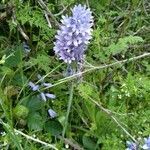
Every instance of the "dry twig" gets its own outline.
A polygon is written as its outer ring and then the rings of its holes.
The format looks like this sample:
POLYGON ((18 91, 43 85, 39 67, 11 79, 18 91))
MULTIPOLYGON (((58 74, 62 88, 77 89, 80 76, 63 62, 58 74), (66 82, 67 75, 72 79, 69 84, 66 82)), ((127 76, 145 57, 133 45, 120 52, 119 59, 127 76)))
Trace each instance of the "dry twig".
POLYGON ((44 11, 45 17, 48 23, 48 25, 51 29, 52 28, 48 15, 46 11, 44 11))
POLYGON ((12 15, 13 23, 16 27, 17 25, 18 30, 25 40, 29 41, 29 37, 27 35, 23 30, 20 24, 18 23, 17 22, 16 16, 14 10, 13 13, 13 17, 12 15))
POLYGON ((46 11, 47 15, 48 15, 52 18, 56 25, 57 26, 59 26, 59 22, 57 21, 55 17, 51 12, 44 2, 42 1, 44 0, 38 0, 39 5, 46 11))
MULTIPOLYGON (((83 74, 97 70, 109 68, 116 65, 127 63, 129 62, 138 60, 142 58, 149 57, 150 55, 150 53, 144 53, 144 54, 137 56, 127 59, 126 59, 119 61, 109 64, 98 66, 93 66, 90 68, 86 70, 72 75, 59 80, 57 80, 59 81, 51 86, 52 87, 53 87, 69 81, 74 79, 82 74, 83 74)), ((45 75, 44 78, 48 76, 46 75, 45 75)), ((48 88, 44 88, 43 90, 47 89, 48 88)))
POLYGON ((130 137, 133 141, 137 143, 137 140, 125 129, 117 119, 113 116, 111 111, 107 109, 106 109, 96 101, 94 100, 90 97, 89 98, 90 100, 104 112, 110 117, 111 117, 116 124, 130 137))
POLYGON ((35 142, 39 143, 46 146, 47 147, 52 148, 50 149, 58 150, 54 145, 47 143, 38 139, 34 138, 33 137, 23 133, 23 132, 20 131, 15 129, 14 131, 16 131, 14 132, 23 136, 29 140, 31 140, 35 142))

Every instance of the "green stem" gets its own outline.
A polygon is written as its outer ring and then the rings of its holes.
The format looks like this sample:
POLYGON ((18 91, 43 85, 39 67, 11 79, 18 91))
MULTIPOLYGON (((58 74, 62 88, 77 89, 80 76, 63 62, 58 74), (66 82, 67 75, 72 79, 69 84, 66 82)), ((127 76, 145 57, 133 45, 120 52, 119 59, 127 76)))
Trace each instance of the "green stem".
POLYGON ((65 123, 62 135, 63 135, 64 138, 68 124, 68 120, 69 116, 72 103, 73 99, 73 93, 74 89, 73 82, 71 82, 70 90, 69 94, 70 92, 69 97, 68 105, 67 112, 65 120, 65 123))

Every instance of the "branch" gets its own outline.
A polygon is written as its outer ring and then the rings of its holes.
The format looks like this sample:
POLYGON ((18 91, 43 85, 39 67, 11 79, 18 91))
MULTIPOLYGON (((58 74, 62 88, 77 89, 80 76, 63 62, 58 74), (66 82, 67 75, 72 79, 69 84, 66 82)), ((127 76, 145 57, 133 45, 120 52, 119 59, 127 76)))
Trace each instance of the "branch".
POLYGON ((89 2, 90 1, 86 0, 86 4, 88 8, 89 6, 89 2))
POLYGON ((56 19, 54 15, 53 15, 49 9, 43 1, 44 0, 38 0, 39 5, 42 7, 53 20, 58 27, 59 27, 59 23, 56 19))
MULTIPOLYGON (((97 70, 108 68, 116 65, 121 64, 128 63, 132 61, 135 61, 142 58, 149 57, 150 55, 150 53, 144 53, 144 54, 137 56, 127 59, 126 59, 119 61, 109 64, 98 66, 92 66, 91 68, 81 72, 74 74, 71 76, 69 76, 65 78, 58 80, 59 81, 51 86, 52 87, 53 87, 69 81, 72 80, 77 77, 82 75, 83 74, 97 70)), ((48 88, 44 88, 43 90, 47 89, 48 88)))
POLYGON ((110 117, 111 117, 116 124, 130 137, 133 141, 137 143, 137 140, 124 128, 114 116, 113 116, 111 111, 107 109, 106 109, 96 101, 94 100, 90 97, 89 98, 90 100, 104 112, 110 117))
POLYGON ((31 140, 35 142, 39 143, 46 146, 47 147, 51 148, 55 150, 58 150, 54 145, 47 143, 38 139, 36 139, 31 136, 27 135, 22 132, 18 130, 14 129, 15 132, 23 136, 29 140, 31 140))
POLYGON ((29 38, 23 30, 20 24, 18 23, 17 22, 16 16, 14 11, 13 13, 13 17, 12 15, 13 23, 13 24, 17 26, 18 30, 25 40, 29 41, 29 38))
MULTIPOLYGON (((18 134, 22 135, 23 136, 29 140, 31 140, 46 146, 55 150, 58 150, 54 145, 47 143, 38 139, 36 139, 31 136, 27 135, 24 133, 18 130, 14 129, 15 133, 18 134)), ((9 127, 8 124, 4 123, 0 118, 0 124, 1 124, 6 127, 8 128, 9 127)))
POLYGON ((64 6, 63 10, 62 10, 58 13, 53 15, 56 17, 63 14, 63 12, 67 9, 69 5, 65 7, 64 6))
POLYGON ((48 15, 46 11, 44 11, 45 17, 48 23, 48 25, 51 29, 52 28, 48 15))

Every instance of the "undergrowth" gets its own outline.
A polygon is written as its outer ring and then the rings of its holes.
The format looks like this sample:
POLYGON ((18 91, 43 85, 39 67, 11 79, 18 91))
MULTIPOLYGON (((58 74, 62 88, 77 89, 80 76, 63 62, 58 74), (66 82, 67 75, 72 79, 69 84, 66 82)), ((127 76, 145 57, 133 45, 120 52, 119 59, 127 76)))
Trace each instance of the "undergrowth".
POLYGON ((45 17, 49 11, 41 5, 39 0, 36 1, 32 0, 1 0, 0 5, 0 149, 4 150, 13 149, 25 150, 68 149, 107 150, 124 150, 126 147, 126 141, 131 141, 136 140, 133 142, 144 143, 143 138, 150 136, 150 67, 148 55, 144 57, 135 59, 136 57, 144 54, 150 52, 149 45, 149 11, 150 7, 147 0, 134 0, 128 1, 118 0, 114 1, 108 0, 81 0, 48 0, 44 2, 52 15, 48 14, 48 21, 45 17), (94 17, 94 23, 92 39, 85 54, 85 62, 82 77, 74 72, 71 76, 66 77, 66 73, 67 65, 58 59, 53 50, 56 31, 62 15, 70 14, 70 8, 79 3, 89 5, 94 17), (50 93, 56 96, 56 98, 43 101, 40 93, 50 93), (34 90, 29 86, 29 82, 39 85, 40 89, 34 90), (49 87, 41 86, 44 83, 49 83, 49 87), (37 78, 40 74, 41 78, 37 78), (110 65, 116 62, 116 64, 110 65))

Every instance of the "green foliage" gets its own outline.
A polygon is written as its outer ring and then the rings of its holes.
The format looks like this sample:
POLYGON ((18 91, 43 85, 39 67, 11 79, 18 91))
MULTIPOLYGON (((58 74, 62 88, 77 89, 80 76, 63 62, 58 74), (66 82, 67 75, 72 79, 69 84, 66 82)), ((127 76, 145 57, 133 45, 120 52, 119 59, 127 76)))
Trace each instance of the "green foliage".
POLYGON ((23 50, 21 46, 16 46, 18 47, 14 47, 8 51, 11 51, 8 53, 11 53, 10 57, 7 57, 9 58, 5 60, 5 64, 4 65, 10 68, 13 67, 19 66, 21 64, 22 60, 23 50))
POLYGON ((27 4, 26 4, 24 5, 23 5, 18 9, 17 10, 16 16, 18 21, 20 21, 22 25, 25 25, 27 22, 31 27, 34 26, 38 28, 41 28, 47 30, 48 30, 48 26, 46 21, 43 15, 42 10, 41 10, 37 7, 33 8, 35 7, 31 7, 27 4))
POLYGON ((88 150, 91 150, 96 149, 97 145, 93 140, 92 138, 85 136, 83 136, 83 139, 82 139, 84 147, 88 150))
POLYGON ((27 117, 29 112, 29 111, 25 106, 21 105, 17 105, 14 109, 13 112, 15 117, 18 118, 23 118, 23 119, 27 117))
POLYGON ((23 101, 24 105, 29 108, 29 110, 32 112, 34 112, 38 111, 44 107, 44 102, 40 100, 40 99, 35 96, 31 97, 30 99, 30 97, 24 100, 23 101))
POLYGON ((120 38, 116 44, 114 43, 113 43, 107 48, 106 53, 108 55, 113 54, 111 55, 115 55, 122 52, 123 54, 128 50, 129 46, 133 44, 137 44, 139 42, 143 42, 143 39, 141 37, 135 36, 130 36, 126 37, 120 38))
POLYGON ((46 75, 49 71, 50 73, 50 69, 51 70, 49 66, 51 62, 51 58, 50 60, 49 56, 42 54, 38 54, 36 58, 30 58, 30 60, 24 64, 26 65, 24 66, 37 66, 38 71, 39 70, 42 70, 46 72, 46 75))
POLYGON ((121 141, 123 140, 119 138, 114 134, 110 134, 112 135, 106 135, 106 137, 102 137, 101 140, 102 143, 104 143, 104 145, 102 149, 102 150, 106 150, 110 149, 111 146, 111 149, 118 150, 119 149, 123 149, 121 150, 125 149, 125 145, 123 141, 121 141))
POLYGON ((48 121, 47 123, 46 121, 45 128, 46 132, 49 133, 54 136, 57 136, 62 133, 63 128, 61 124, 57 121, 48 121))
POLYGON ((30 114, 29 112, 28 118, 27 122, 28 120, 28 126, 30 130, 39 131, 43 129, 44 124, 42 116, 38 113, 36 112, 31 112, 30 114))
POLYGON ((118 0, 114 1, 106 0, 88 0, 67 0, 55 1, 53 0, 43 1, 59 23, 62 15, 70 14, 70 8, 79 3, 86 4, 88 3, 93 13, 94 18, 93 37, 87 49, 83 70, 91 69, 90 74, 88 71, 83 74, 82 80, 78 77, 74 79, 69 77, 65 78, 64 76, 67 66, 56 59, 53 51, 54 41, 58 28, 53 18, 49 14, 48 17, 52 27, 49 27, 45 15, 45 11, 37 1, 13 0, 2 0, 0 7, 0 136, 0 149, 10 149, 14 150, 18 149, 45 150, 50 149, 47 144, 43 145, 44 142, 55 145, 59 149, 65 150, 68 149, 80 149, 80 147, 86 150, 124 150, 126 147, 126 140, 130 141, 129 137, 111 117, 115 117, 120 124, 136 139, 142 139, 150 134, 150 123, 149 119, 150 113, 150 82, 149 78, 150 74, 150 59, 147 57, 140 59, 97 70, 92 68, 94 66, 107 65, 125 59, 127 59, 149 52, 149 31, 148 2, 136 0, 128 1, 118 0), (66 133, 63 138, 62 133, 65 127, 66 114, 69 103, 70 79, 74 85, 73 99, 67 124, 66 133), (32 88, 28 85, 30 81, 36 84, 53 83, 53 87, 46 89, 42 88, 36 91, 32 91, 32 88), (46 102, 41 99, 40 92, 47 93, 55 93, 56 99, 48 99, 46 102), (50 108, 57 112, 57 117, 51 118, 47 112, 50 108), (45 77, 44 81, 37 81, 38 74, 45 77), (25 135, 15 133, 16 129, 22 131, 25 135), (30 39, 25 40, 25 35, 30 39), (30 48, 30 53, 28 50, 25 46, 30 48))
POLYGON ((44 102, 40 100, 40 99, 35 96, 31 97, 28 97, 30 98, 24 99, 22 100, 24 105, 29 109, 29 112, 27 120, 27 124, 30 130, 37 131, 43 130, 45 121, 46 121, 46 117, 42 112, 44 109, 44 102))

